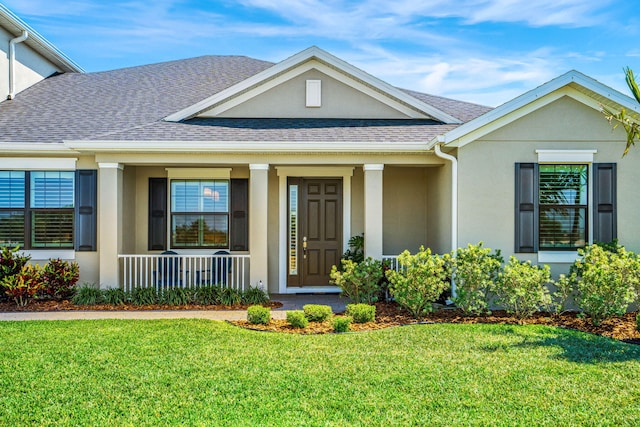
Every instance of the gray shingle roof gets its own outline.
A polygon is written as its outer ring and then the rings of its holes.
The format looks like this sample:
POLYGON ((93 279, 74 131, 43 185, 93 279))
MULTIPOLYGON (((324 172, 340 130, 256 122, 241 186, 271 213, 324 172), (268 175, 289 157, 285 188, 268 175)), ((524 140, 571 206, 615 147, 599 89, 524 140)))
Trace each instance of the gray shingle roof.
MULTIPOLYGON (((346 120, 294 119, 194 119, 179 123, 163 122, 163 118, 228 88, 274 65, 273 63, 240 56, 204 56, 194 58, 95 73, 70 73, 53 76, 18 94, 14 100, 0 102, 0 142, 21 142, 59 143, 65 140, 115 140, 274 141, 428 141, 434 136, 456 127, 427 120, 346 120)), ((465 122, 482 114, 491 108, 405 90, 409 94, 465 122)))

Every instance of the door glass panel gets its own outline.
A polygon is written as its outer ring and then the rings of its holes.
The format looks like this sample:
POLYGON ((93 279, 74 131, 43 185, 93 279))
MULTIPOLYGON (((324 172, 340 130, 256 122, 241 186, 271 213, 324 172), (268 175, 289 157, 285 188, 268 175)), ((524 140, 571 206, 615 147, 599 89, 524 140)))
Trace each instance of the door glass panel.
POLYGON ((298 275, 298 259, 297 255, 298 247, 298 185, 290 185, 289 188, 289 259, 289 275, 298 275))

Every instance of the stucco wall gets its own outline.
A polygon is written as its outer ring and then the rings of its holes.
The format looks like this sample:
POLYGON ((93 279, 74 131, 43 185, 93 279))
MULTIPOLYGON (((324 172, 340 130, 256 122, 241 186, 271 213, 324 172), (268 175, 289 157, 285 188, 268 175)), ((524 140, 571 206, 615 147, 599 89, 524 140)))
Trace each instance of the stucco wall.
MULTIPOLYGON (((60 70, 47 60, 42 57, 30 48, 24 42, 16 45, 15 54, 15 64, 14 87, 16 94, 60 70)), ((9 93, 9 41, 15 37, 2 28, 0 28, 0 63, 0 101, 4 101, 9 93)))
POLYGON ((451 251, 451 199, 452 195, 451 182, 451 163, 448 162, 443 165, 438 167, 430 167, 425 169, 428 189, 427 220, 427 245, 434 252, 440 254, 451 251))
MULTIPOLYGON (((640 150, 633 150, 625 159, 621 158, 625 143, 625 135, 620 129, 613 132, 601 113, 569 97, 564 97, 522 118, 459 149, 459 246, 484 241, 486 246, 502 250, 503 255, 508 256, 514 252, 515 162, 537 162, 536 149, 595 149, 594 162, 617 162, 618 238, 627 248, 636 251, 640 250, 640 223, 637 219, 640 208, 640 199, 637 192, 637 184, 640 180, 640 150)), ((537 261, 537 254, 520 254, 519 258, 537 261)), ((553 266, 556 273, 565 270, 567 265, 553 266)))
POLYGON ((351 87, 316 70, 310 70, 261 94, 219 115, 221 117, 241 117, 280 118, 284 117, 323 118, 406 118, 406 116, 365 94, 352 88, 351 87), (322 107, 306 108, 306 80, 322 80, 322 107))

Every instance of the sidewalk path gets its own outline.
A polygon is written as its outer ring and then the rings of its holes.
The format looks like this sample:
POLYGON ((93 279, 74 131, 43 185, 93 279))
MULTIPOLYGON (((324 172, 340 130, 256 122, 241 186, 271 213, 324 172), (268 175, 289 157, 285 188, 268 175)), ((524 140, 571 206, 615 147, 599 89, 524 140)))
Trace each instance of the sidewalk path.
MULTIPOLYGON (((82 320, 105 319, 142 319, 146 320, 157 319, 196 318, 224 321, 229 320, 244 320, 247 316, 246 310, 169 310, 145 311, 128 310, 124 311, 60 311, 38 312, 0 312, 0 321, 41 320, 82 320)), ((301 310, 305 304, 321 304, 330 305, 335 313, 344 312, 346 305, 346 300, 341 298, 337 295, 272 295, 272 300, 281 302, 284 306, 272 310, 272 319, 285 319, 287 310, 301 310)))

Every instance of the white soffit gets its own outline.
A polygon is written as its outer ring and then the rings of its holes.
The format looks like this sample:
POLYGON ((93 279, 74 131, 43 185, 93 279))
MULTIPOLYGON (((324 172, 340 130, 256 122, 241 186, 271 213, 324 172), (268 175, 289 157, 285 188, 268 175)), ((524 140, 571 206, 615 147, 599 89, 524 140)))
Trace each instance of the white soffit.
POLYGON ((167 121, 180 121, 197 116, 204 117, 213 117, 237 105, 311 69, 316 69, 402 112, 412 118, 433 118, 447 124, 459 124, 460 120, 397 89, 317 47, 313 46, 241 82, 202 101, 164 118, 167 121))
POLYGON ((568 96, 600 112, 602 103, 611 108, 618 109, 623 108, 630 112, 640 113, 640 106, 631 98, 577 71, 572 70, 474 119, 432 140, 429 147, 432 147, 439 142, 452 147, 461 147, 518 119, 564 96, 568 96))

